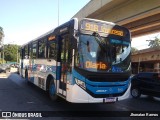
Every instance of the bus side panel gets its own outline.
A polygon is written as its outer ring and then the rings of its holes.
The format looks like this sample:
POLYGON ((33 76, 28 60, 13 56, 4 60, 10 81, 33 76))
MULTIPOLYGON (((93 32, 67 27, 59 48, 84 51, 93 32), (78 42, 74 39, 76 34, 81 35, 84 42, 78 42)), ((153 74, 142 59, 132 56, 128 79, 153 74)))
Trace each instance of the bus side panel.
POLYGON ((46 84, 48 75, 50 75, 54 78, 52 79, 56 79, 56 61, 52 59, 53 60, 48 61, 47 59, 36 59, 35 61, 35 65, 34 65, 36 68, 34 72, 32 73, 34 78, 34 82, 33 83, 37 86, 43 89, 44 90, 46 90, 46 84))

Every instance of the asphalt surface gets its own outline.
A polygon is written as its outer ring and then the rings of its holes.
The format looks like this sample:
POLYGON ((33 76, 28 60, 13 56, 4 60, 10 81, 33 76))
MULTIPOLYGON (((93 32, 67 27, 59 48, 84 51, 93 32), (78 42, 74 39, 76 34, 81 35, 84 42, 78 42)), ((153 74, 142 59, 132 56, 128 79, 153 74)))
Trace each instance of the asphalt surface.
MULTIPOLYGON (((160 99, 155 97, 151 98, 147 96, 142 96, 142 97, 138 99, 134 99, 130 98, 129 99, 110 104, 78 104, 66 102, 66 101, 60 98, 59 98, 57 102, 55 102, 51 101, 46 93, 46 92, 31 84, 28 85, 27 82, 18 75, 13 73, 9 73, 5 74, 1 73, 0 76, 0 110, 2 115, 2 112, 15 112, 23 114, 21 113, 36 112, 34 113, 40 112, 42 116, 42 118, 29 117, 29 118, 26 119, 50 119, 62 120, 60 119, 67 120, 75 120, 73 119, 79 120, 83 119, 84 120, 98 120, 105 120, 110 119, 117 120, 140 119, 145 119, 143 120, 150 119, 160 119, 160 99), (148 113, 158 114, 159 117, 129 117, 131 113, 135 114, 136 113, 140 114, 141 113, 142 115, 148 113)), ((6 116, 5 119, 9 119, 6 116)), ((18 117, 19 120, 22 117, 18 117)), ((23 120, 27 118, 23 117, 23 120)))

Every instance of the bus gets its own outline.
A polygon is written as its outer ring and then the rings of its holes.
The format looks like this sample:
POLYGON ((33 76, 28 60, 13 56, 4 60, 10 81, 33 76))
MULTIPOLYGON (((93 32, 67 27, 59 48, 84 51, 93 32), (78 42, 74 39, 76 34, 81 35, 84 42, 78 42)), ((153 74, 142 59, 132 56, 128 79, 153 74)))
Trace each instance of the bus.
POLYGON ((69 21, 65 23, 35 39, 21 46, 20 52, 21 56, 19 74, 23 77, 29 82, 33 83, 40 88, 48 92, 52 101, 57 100, 58 97, 62 97, 67 101, 73 103, 99 103, 114 102, 118 101, 123 100, 129 97, 130 88, 131 62, 131 39, 129 30, 123 27, 111 22, 103 21, 94 19, 86 18, 80 19, 74 18, 69 21))

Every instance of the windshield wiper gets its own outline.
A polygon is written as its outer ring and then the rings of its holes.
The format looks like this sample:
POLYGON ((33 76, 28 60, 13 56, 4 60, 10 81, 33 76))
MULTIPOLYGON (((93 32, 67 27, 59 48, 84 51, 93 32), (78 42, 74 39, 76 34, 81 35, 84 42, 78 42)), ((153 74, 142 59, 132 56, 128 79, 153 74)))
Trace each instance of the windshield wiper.
POLYGON ((106 55, 107 58, 106 58, 109 65, 109 66, 113 65, 111 64, 111 60, 110 55, 111 57, 111 52, 109 46, 107 46, 107 41, 103 41, 101 36, 96 32, 92 32, 94 33, 91 35, 95 36, 95 39, 96 41, 99 45, 101 49, 102 50, 106 53, 107 57, 106 55))
POLYGON ((102 50, 106 52, 107 51, 106 47, 106 43, 102 40, 102 38, 97 32, 93 32, 93 34, 91 35, 95 36, 95 39, 97 43, 98 43, 102 50))

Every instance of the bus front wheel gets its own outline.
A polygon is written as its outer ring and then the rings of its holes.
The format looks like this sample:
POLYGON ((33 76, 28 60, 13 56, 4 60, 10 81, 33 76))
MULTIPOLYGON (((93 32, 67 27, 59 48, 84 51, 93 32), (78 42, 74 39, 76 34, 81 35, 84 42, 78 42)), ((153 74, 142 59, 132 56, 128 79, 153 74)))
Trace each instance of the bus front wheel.
POLYGON ((141 95, 141 93, 138 87, 132 87, 131 90, 131 96, 134 98, 139 98, 141 95))
POLYGON ((54 82, 54 80, 51 80, 49 86, 49 94, 50 98, 52 101, 56 101, 57 100, 56 89, 54 82))

